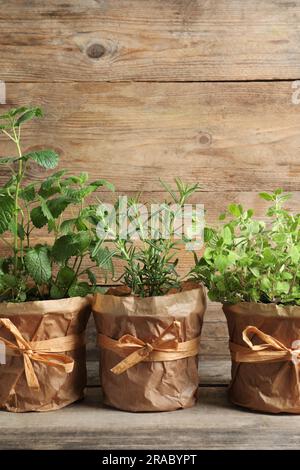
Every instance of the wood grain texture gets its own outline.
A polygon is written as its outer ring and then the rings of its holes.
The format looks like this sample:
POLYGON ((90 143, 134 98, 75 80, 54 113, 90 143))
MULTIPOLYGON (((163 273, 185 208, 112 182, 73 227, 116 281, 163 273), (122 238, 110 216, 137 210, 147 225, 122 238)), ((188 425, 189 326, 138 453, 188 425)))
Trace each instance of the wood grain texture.
MULTIPOLYGON (((156 191, 160 189, 158 178, 171 182, 176 175, 189 182, 200 181, 203 191, 212 191, 215 197, 218 192, 271 190, 277 187, 296 191, 300 190, 300 162, 299 158, 300 138, 300 107, 292 103, 292 88, 290 83, 125 83, 121 84, 103 83, 37 84, 7 84, 7 107, 19 104, 38 103, 44 108, 46 117, 27 128, 24 135, 24 150, 45 146, 54 148, 62 155, 62 166, 71 167, 72 171, 89 171, 92 178, 104 177, 114 182, 119 191, 156 191)), ((0 144, 0 155, 12 153, 14 148, 1 137, 0 144)), ((34 165, 31 170, 32 177, 45 175, 34 165)))
POLYGON ((61 0, 41 1, 0 0, 0 61, 1 79, 8 81, 106 81, 135 80, 172 81, 282 79, 298 78, 300 74, 299 52, 300 14, 300 2, 287 0, 276 1, 262 0, 81 0, 71 1, 61 0))
MULTIPOLYGON (((297 213, 300 205, 300 106, 292 103, 292 80, 300 77, 300 21, 300 0, 99 0, 50 0, 44 3, 37 0, 0 0, 0 80, 6 80, 7 106, 0 105, 1 112, 11 106, 36 103, 44 108, 46 118, 28 126, 24 132, 23 151, 47 147, 55 148, 61 155, 61 167, 70 168, 72 172, 88 171, 92 179, 105 178, 114 182, 119 194, 133 195, 143 190, 142 200, 158 202, 164 197, 158 181, 159 176, 170 184, 176 175, 191 183, 199 180, 201 189, 192 201, 205 205, 207 224, 216 224, 217 217, 231 201, 254 208, 259 217, 263 216, 267 204, 258 198, 256 193, 281 187, 295 193, 288 206, 297 213), (278 79, 287 81, 263 82, 278 79)), ((201 358, 228 359, 227 328, 219 304, 209 304, 202 331, 201 358)), ((180 273, 185 275, 193 264, 191 254, 183 251, 180 257, 180 273)), ((93 329, 89 326, 88 358, 94 360, 97 354, 93 329)), ((0 156, 13 154, 14 148, 0 136, 0 156)), ((32 164, 29 169, 29 179, 44 179, 43 170, 32 164)), ((49 235, 42 229, 35 238, 49 243, 49 235)), ((112 200, 112 194, 103 192, 98 194, 106 203, 112 200)), ((0 167, 0 184, 6 180, 8 174, 0 167)), ((0 243, 0 255, 5 255, 5 248, 0 243)), ((103 276, 99 271, 98 280, 103 283, 103 276)), ((121 266, 117 265, 117 276, 121 271, 121 266)))
POLYGON ((226 387, 200 387, 198 404, 193 408, 171 412, 157 413, 129 413, 107 408, 102 405, 100 388, 90 388, 84 401, 61 410, 50 413, 13 414, 4 412, 0 412, 0 428, 4 430, 1 437, 0 448, 5 449, 146 449, 256 449, 299 449, 300 423, 298 416, 281 416, 250 412, 233 406, 228 403, 226 395, 226 387))

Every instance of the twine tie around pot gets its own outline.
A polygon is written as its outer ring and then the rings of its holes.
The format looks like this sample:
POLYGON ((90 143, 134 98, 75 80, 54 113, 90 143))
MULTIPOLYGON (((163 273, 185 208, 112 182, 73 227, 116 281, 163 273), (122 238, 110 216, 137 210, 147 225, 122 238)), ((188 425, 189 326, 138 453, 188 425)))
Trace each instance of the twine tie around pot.
POLYGON ((243 330, 242 337, 244 342, 249 347, 245 347, 235 343, 231 342, 229 344, 232 360, 238 363, 262 363, 283 362, 288 361, 292 363, 295 374, 299 399, 300 397, 300 388, 298 368, 300 361, 300 340, 293 341, 291 347, 289 348, 275 338, 263 332, 254 326, 248 326, 243 330), (250 338, 250 334, 253 334, 252 338, 256 336, 265 343, 254 345, 250 338))
POLYGON ((115 340, 103 334, 98 334, 98 345, 103 348, 111 350, 121 356, 125 356, 125 359, 121 360, 116 366, 111 369, 114 374, 119 375, 140 362, 159 361, 159 362, 182 359, 187 357, 196 356, 198 353, 200 336, 185 342, 180 342, 181 323, 177 321, 173 321, 158 337, 148 342, 129 334, 124 335, 117 340, 115 340))
POLYGON ((55 367, 62 370, 66 373, 72 373, 74 366, 74 359, 64 353, 78 348, 85 345, 85 340, 84 335, 70 335, 63 337, 33 342, 26 340, 16 326, 12 323, 10 319, 4 318, 0 318, 0 325, 6 328, 15 338, 16 344, 0 336, 0 342, 4 343, 8 351, 8 355, 16 356, 20 355, 23 356, 25 376, 28 386, 32 389, 37 391, 40 390, 39 382, 33 366, 33 362, 45 363, 48 366, 55 367))

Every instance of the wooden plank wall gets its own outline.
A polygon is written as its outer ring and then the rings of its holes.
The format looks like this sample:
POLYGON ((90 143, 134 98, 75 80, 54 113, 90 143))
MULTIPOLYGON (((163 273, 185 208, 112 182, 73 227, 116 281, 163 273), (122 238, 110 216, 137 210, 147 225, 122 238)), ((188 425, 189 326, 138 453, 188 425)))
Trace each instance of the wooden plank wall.
MULTIPOLYGON (((113 181, 120 193, 134 193, 143 189, 145 199, 162 197, 158 176, 169 182, 177 175, 190 182, 200 181, 202 187, 194 201, 205 203, 208 223, 213 223, 229 202, 236 201, 255 208, 261 216, 266 205, 257 198, 257 192, 281 187, 295 193, 289 206, 299 211, 300 193, 300 106, 292 103, 293 81, 300 77, 300 0, 148 0, 0 0, 0 79, 6 82, 7 106, 0 105, 0 110, 13 105, 38 104, 45 109, 46 118, 31 125, 25 133, 24 149, 32 149, 44 145, 57 149, 62 157, 62 166, 69 166, 74 171, 89 171, 94 178, 102 177, 113 181)), ((219 304, 211 304, 207 313, 202 337, 202 352, 204 356, 217 359, 227 357, 227 331, 219 304)), ((0 138, 0 156, 9 153, 13 148, 0 138)), ((185 272, 190 264, 190 256, 183 252, 182 268, 185 272)), ((31 177, 44 177, 35 166, 31 168, 31 177)), ((89 357, 94 359, 96 350, 92 347, 89 357)), ((103 198, 109 201, 112 195, 104 193, 103 198)), ((0 182, 7 176, 1 171, 0 182)))

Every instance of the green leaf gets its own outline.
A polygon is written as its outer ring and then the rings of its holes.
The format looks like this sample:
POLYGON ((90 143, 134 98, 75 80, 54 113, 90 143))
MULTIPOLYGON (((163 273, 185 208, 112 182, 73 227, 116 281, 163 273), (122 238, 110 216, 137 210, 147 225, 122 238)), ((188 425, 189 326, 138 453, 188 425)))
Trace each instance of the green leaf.
POLYGON ((52 255, 55 260, 59 262, 63 262, 72 257, 73 256, 78 256, 82 254, 90 244, 90 238, 88 233, 84 232, 80 232, 76 234, 72 234, 64 235, 56 240, 53 246, 52 251, 52 255))
POLYGON ((277 281, 275 287, 276 291, 279 293, 283 293, 288 294, 290 288, 290 284, 288 282, 282 281, 277 281))
POLYGON ((61 177, 65 175, 67 171, 65 170, 61 170, 57 172, 48 177, 47 179, 43 181, 38 192, 40 196, 45 197, 43 198, 48 198, 54 195, 54 194, 61 193, 61 177))
POLYGON ((227 267, 229 263, 228 264, 228 260, 227 256, 220 254, 215 259, 215 264, 218 271, 223 272, 227 267))
POLYGON ((40 285, 48 282, 51 278, 52 273, 50 260, 48 253, 48 247, 39 245, 34 248, 29 249, 26 253, 25 258, 25 264, 27 269, 29 273, 36 283, 40 285))
POLYGON ((75 219, 67 219, 63 221, 60 227, 60 232, 64 235, 68 234, 69 233, 74 231, 74 226, 76 222, 77 219, 73 218, 75 219))
POLYGON ((86 272, 88 276, 89 280, 93 286, 94 285, 97 284, 97 279, 94 273, 89 269, 87 269, 86 272))
POLYGON ((3 158, 0 158, 0 165, 2 165, 13 164, 16 160, 16 158, 14 157, 7 157, 3 158))
POLYGON ((111 183, 104 179, 100 179, 93 182, 91 182, 89 186, 94 187, 92 188, 96 189, 100 187, 104 186, 108 189, 113 192, 115 191, 115 186, 111 183))
POLYGON ((71 297, 84 297, 90 293, 91 291, 91 289, 88 283, 82 282, 80 283, 76 283, 72 285, 68 291, 68 295, 71 297))
POLYGON ((33 224, 36 228, 41 228, 47 224, 47 219, 44 215, 40 206, 33 208, 30 213, 30 217, 33 224))
POLYGON ((51 199, 47 201, 43 198, 40 197, 41 206, 36 207, 31 210, 31 219, 34 226, 38 228, 41 228, 47 224, 47 222, 58 218, 64 211, 67 208, 71 201, 63 196, 57 198, 51 199))
POLYGON ((34 160, 37 164, 46 169, 53 169, 58 165, 59 157, 59 156, 55 151, 51 150, 41 150, 39 151, 31 152, 23 156, 23 159, 27 161, 28 159, 34 160))
POLYGON ((272 284, 268 277, 264 276, 261 279, 261 284, 260 282, 261 288, 263 291, 267 291, 267 292, 271 289, 272 285, 272 284))
POLYGON ((300 251, 296 245, 295 245, 291 247, 288 253, 288 255, 294 263, 298 263, 300 258, 300 251))
POLYGON ((268 201, 272 201, 274 199, 272 195, 268 193, 264 192, 260 192, 262 193, 259 193, 259 196, 263 199, 268 201))
POLYGON ((258 278, 260 275, 259 269, 256 267, 253 267, 249 268, 249 269, 254 276, 254 277, 258 278))
POLYGON ((20 198, 27 202, 31 202, 35 199, 36 195, 35 188, 34 184, 29 184, 28 186, 23 188, 20 192, 20 198))
POLYGON ((69 287, 73 282, 76 276, 74 270, 67 266, 64 266, 60 268, 60 269, 57 276, 56 283, 59 287, 69 287))
POLYGON ((11 221, 14 213, 14 201, 12 197, 11 197, 7 194, 1 194, 0 192, 0 234, 4 233, 9 227, 11 221))
POLYGON ((230 228, 227 226, 226 225, 223 229, 223 241, 225 245, 230 245, 232 242, 232 234, 230 228))
POLYGON ((236 217, 240 217, 242 213, 241 207, 239 205, 235 204, 230 204, 228 207, 229 212, 234 216, 236 217))
POLYGON ((30 109, 22 108, 18 108, 18 109, 14 111, 14 116, 23 112, 19 118, 17 120, 15 124, 16 127, 18 127, 25 122, 32 119, 36 117, 40 117, 42 116, 42 112, 40 108, 28 108, 30 109))
POLYGON ((97 266, 103 269, 112 273, 114 272, 114 269, 112 260, 114 256, 118 254, 118 250, 114 250, 110 251, 107 247, 98 247, 96 251, 94 250, 92 254, 91 255, 91 259, 96 262, 97 266))
POLYGON ((15 276, 11 274, 4 274, 1 278, 3 283, 6 287, 15 288, 18 286, 18 278, 15 276))
POLYGON ((65 291, 65 290, 56 286, 57 285, 52 285, 50 289, 50 298, 53 299, 60 299, 64 297, 65 291))

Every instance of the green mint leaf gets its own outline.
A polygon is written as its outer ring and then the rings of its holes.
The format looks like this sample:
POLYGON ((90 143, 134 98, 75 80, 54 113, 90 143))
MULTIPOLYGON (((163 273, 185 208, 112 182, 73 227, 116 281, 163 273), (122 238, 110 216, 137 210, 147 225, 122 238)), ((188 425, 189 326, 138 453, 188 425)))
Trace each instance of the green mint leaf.
POLYGON ((30 249, 26 252, 25 259, 25 264, 28 271, 31 276, 38 285, 46 283, 51 279, 52 272, 51 265, 48 253, 48 247, 40 245, 30 249))
POLYGON ((91 291, 91 289, 88 283, 82 282, 80 283, 76 283, 72 285, 68 291, 69 298, 70 297, 84 297, 90 293, 91 291))
POLYGON ((30 159, 36 162, 37 164, 46 169, 53 169, 58 165, 59 157, 59 156, 55 151, 51 150, 42 150, 38 151, 31 152, 21 157, 26 161, 30 159))

